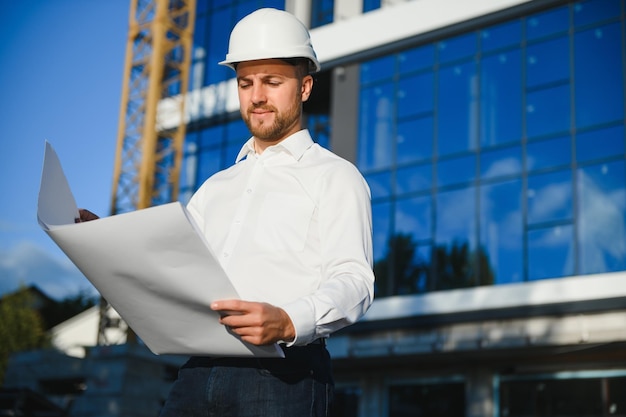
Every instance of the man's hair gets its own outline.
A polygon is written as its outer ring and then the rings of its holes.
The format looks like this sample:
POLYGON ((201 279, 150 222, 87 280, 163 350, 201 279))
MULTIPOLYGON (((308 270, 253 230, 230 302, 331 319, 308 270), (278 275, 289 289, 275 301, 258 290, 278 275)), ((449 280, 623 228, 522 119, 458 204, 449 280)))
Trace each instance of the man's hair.
POLYGON ((310 69, 309 63, 309 59, 303 58, 297 57, 299 58, 284 58, 280 59, 293 66, 296 67, 296 74, 300 80, 301 79, 310 74, 309 67, 310 69))

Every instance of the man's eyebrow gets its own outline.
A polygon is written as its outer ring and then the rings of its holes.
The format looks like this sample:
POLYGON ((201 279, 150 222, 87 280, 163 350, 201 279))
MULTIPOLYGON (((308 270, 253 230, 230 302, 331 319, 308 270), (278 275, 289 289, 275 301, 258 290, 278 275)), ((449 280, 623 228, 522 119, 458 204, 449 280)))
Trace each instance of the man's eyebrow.
MULTIPOLYGON (((290 78, 282 74, 277 74, 271 73, 269 74, 265 74, 259 77, 263 81, 264 81, 272 79, 281 79, 290 78)), ((249 76, 238 76, 237 79, 238 83, 240 81, 248 81, 253 77, 249 76)))

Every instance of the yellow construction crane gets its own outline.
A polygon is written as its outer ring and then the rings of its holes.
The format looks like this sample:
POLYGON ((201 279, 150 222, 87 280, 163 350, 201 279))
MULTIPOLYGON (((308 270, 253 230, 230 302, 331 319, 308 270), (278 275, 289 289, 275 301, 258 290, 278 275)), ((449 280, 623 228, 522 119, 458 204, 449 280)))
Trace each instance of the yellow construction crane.
MULTIPOLYGON (((173 201, 178 198, 179 181, 185 132, 184 112, 185 94, 188 89, 189 72, 193 43, 193 28, 195 20, 195 0, 130 0, 129 30, 126 49, 122 96, 114 171, 110 215, 127 212, 173 201), (174 127, 161 130, 157 112, 159 103, 166 98, 177 100, 179 121, 174 127)), ((98 344, 108 344, 105 333, 108 322, 106 311, 108 307, 106 300, 101 299, 100 322, 98 333, 98 344)), ((134 339, 130 331, 128 339, 134 339)))

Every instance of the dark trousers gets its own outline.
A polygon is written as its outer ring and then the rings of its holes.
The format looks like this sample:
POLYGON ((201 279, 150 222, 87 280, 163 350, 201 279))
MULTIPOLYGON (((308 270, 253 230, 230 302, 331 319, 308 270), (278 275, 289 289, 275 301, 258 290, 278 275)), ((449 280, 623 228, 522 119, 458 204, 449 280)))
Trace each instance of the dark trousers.
POLYGON ((284 348, 285 358, 227 358, 193 357, 180 369, 179 374, 159 417, 328 417, 333 393, 333 385, 330 357, 323 344, 313 344, 308 346, 284 348))

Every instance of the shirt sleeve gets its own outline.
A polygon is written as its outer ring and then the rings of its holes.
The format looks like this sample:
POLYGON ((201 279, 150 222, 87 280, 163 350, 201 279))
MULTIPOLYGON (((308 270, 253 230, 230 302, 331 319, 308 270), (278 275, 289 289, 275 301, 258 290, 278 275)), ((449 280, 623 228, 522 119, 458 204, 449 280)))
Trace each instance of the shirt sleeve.
POLYGON ((320 176, 317 191, 319 213, 318 220, 322 260, 322 282, 319 288, 312 294, 281 306, 291 318, 297 333, 295 339, 288 345, 305 345, 318 338, 328 337, 332 333, 355 322, 364 315, 373 301, 374 293, 371 204, 369 187, 354 165, 342 161, 346 164, 337 164, 320 176))

